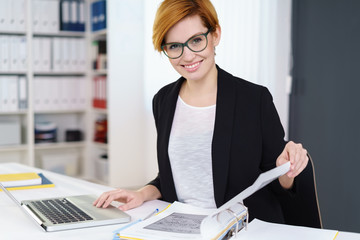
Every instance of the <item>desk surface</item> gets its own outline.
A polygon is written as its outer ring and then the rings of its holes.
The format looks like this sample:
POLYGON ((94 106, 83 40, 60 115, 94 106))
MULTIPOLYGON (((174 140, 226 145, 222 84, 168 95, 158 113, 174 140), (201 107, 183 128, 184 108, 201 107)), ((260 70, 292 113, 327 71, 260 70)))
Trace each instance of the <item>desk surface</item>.
MULTIPOLYGON (((71 240, 80 239, 95 240, 112 239, 113 235, 113 231, 125 225, 121 224, 82 229, 48 233, 43 231, 22 212, 17 205, 12 202, 5 193, 0 192, 0 224, 1 228, 0 235, 1 240, 31 239, 42 240, 51 240, 64 239, 71 240)), ((12 192, 16 199, 21 200, 63 196, 73 195, 90 194, 100 195, 102 192, 112 190, 113 188, 58 174, 35 168, 29 167, 24 165, 13 163, 4 163, 0 165, 0 173, 35 172, 41 172, 55 184, 55 188, 50 188, 23 190, 17 190, 12 192)), ((145 217, 156 208, 164 209, 169 203, 157 200, 144 203, 141 207, 127 211, 131 216, 133 220, 145 217)), ((360 234, 352 233, 340 232, 335 240, 360 240, 360 234)))

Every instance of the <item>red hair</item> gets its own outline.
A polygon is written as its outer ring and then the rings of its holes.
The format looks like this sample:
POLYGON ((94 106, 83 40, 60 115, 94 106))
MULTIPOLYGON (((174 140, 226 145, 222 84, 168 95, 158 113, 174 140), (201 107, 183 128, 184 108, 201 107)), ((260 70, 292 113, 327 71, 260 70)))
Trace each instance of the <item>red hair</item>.
POLYGON ((153 35, 152 39, 155 50, 162 52, 161 46, 164 42, 165 35, 166 35, 170 28, 184 18, 191 15, 196 15, 200 16, 204 26, 208 28, 212 32, 216 30, 219 25, 219 23, 216 11, 210 0, 164 0, 159 7, 157 11, 153 26, 153 35))

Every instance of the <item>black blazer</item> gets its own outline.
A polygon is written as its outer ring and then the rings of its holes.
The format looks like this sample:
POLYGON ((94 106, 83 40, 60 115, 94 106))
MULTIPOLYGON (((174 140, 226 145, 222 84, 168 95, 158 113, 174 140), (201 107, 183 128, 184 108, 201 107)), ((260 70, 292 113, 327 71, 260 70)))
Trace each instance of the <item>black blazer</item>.
MULTIPOLYGON (((277 158, 283 150, 286 143, 284 139, 284 132, 278 115, 272 100, 272 96, 266 88, 233 76, 217 66, 218 72, 218 83, 215 122, 212 144, 212 158, 214 193, 217 208, 252 184, 261 173, 275 167, 277 158)), ((150 184, 155 186, 160 190, 163 200, 170 202, 177 201, 177 197, 168 154, 168 144, 179 91, 182 83, 186 80, 182 77, 176 81, 164 87, 153 97, 153 111, 157 132, 157 147, 159 174, 150 184)), ((257 192, 244 201, 249 210, 250 220, 256 218, 268 221, 283 223, 284 219, 278 198, 290 198, 293 194, 283 189, 276 179, 268 186, 257 192)))

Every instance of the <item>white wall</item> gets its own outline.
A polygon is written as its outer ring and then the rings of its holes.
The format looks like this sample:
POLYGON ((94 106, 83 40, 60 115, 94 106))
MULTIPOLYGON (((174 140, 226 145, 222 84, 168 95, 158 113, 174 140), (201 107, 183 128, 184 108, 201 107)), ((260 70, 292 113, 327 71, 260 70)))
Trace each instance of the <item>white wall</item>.
MULTIPOLYGON (((288 109, 289 101, 286 89, 286 80, 289 72, 291 8, 291 0, 274 0, 270 1, 262 0, 212 0, 217 11, 222 31, 222 39, 216 50, 216 61, 222 68, 239 77, 268 87, 272 95, 287 135, 288 123, 288 109)), ((146 0, 144 8, 145 43, 144 60, 144 94, 147 138, 146 139, 146 179, 152 179, 157 172, 156 151, 156 133, 153 120, 151 105, 153 96, 162 86, 176 80, 179 76, 170 64, 166 56, 155 51, 152 44, 152 26, 157 8, 162 0, 146 0)))

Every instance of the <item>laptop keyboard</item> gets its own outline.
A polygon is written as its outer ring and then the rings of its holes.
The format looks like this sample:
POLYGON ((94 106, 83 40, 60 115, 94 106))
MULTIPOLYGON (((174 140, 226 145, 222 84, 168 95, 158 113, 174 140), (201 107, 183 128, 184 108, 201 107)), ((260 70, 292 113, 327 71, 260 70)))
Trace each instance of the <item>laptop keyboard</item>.
POLYGON ((83 221, 92 220, 93 218, 88 215, 80 209, 70 202, 64 198, 62 199, 45 200, 37 201, 32 202, 37 210, 38 210, 45 216, 54 224, 59 224, 66 223, 83 221))

